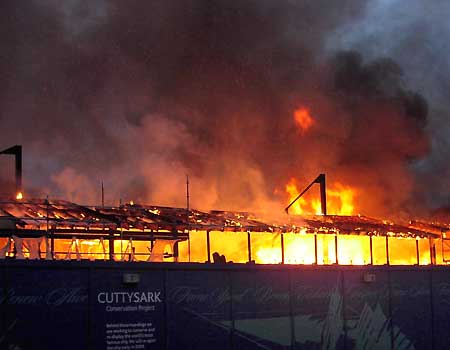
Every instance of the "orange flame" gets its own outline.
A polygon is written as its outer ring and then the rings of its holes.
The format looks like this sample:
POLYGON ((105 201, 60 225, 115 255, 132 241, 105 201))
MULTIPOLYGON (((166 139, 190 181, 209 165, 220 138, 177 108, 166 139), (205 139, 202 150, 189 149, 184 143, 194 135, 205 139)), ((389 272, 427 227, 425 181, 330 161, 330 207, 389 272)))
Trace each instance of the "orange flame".
POLYGON ((311 128, 311 127, 314 123, 314 119, 311 116, 308 110, 308 109, 302 107, 297 109, 294 112, 294 119, 297 125, 300 129, 301 133, 304 133, 311 128))
POLYGON ((23 193, 22 192, 18 192, 16 196, 17 201, 18 200, 22 200, 23 198, 23 193))
MULTIPOLYGON (((327 213, 334 215, 352 215, 355 207, 354 202, 355 190, 336 181, 331 188, 328 188, 326 192, 327 196, 327 213)), ((310 214, 321 215, 321 204, 320 199, 315 198, 308 200, 301 196, 290 208, 290 212, 296 215, 303 215, 310 214)), ((299 192, 297 188, 297 182, 295 178, 291 178, 286 187, 286 191, 289 195, 289 203, 293 201, 298 196, 299 192)))

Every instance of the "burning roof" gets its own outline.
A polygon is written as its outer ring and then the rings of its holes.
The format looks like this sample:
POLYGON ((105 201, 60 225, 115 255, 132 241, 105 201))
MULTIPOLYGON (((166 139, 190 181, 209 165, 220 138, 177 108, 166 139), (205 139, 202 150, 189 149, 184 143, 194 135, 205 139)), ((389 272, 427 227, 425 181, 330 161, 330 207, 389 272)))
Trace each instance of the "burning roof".
POLYGON ((61 200, 52 200, 34 199, 25 201, 6 201, 0 202, 0 232, 18 234, 28 232, 43 232, 50 229, 56 232, 89 232, 101 230, 124 230, 128 232, 150 231, 155 232, 181 233, 191 230, 222 231, 279 232, 337 233, 342 234, 375 235, 391 235, 409 237, 439 237, 440 233, 449 230, 450 226, 446 224, 411 221, 407 223, 395 223, 359 215, 351 216, 328 215, 296 216, 286 216, 286 222, 268 223, 252 214, 243 212, 189 210, 189 220, 187 210, 183 208, 143 205, 130 203, 116 207, 85 206, 61 200))

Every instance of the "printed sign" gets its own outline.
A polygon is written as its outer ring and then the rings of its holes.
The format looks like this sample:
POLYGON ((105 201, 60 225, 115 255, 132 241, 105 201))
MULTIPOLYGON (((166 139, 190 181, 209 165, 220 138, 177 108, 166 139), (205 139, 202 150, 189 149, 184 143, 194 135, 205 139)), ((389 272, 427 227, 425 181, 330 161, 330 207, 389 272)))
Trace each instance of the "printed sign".
POLYGON ((139 274, 133 273, 133 283, 128 283, 123 271, 114 269, 105 271, 95 269, 91 274, 91 283, 92 287, 90 295, 91 303, 91 317, 93 321, 93 341, 95 349, 112 350, 131 350, 164 349, 164 319, 163 314, 165 299, 163 285, 163 271, 153 271, 139 274))

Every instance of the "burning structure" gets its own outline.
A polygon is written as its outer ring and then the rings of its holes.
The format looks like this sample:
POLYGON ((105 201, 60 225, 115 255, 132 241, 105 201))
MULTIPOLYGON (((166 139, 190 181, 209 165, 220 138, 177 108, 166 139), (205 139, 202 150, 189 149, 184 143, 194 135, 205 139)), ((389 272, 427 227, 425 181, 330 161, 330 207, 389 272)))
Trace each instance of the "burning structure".
MULTIPOLYGON (((61 5, 52 2, 40 9, 36 4, 5 5, 5 13, 11 13, 3 31, 12 35, 9 59, 1 66, 8 89, 2 104, 2 113, 15 118, 1 118, 4 143, 21 142, 32 151, 27 171, 33 175, 26 198, 66 198, 69 202, 24 199, 1 204, 4 255, 37 256, 36 249, 29 249, 31 234, 41 238, 40 255, 60 259, 73 256, 118 260, 127 259, 211 262, 213 252, 235 262, 319 264, 432 264, 445 262, 447 224, 428 224, 432 219, 408 221, 431 209, 447 206, 448 194, 448 174, 446 147, 432 147, 441 136, 439 122, 445 113, 436 110, 439 87, 432 90, 417 83, 415 71, 430 65, 418 64, 412 69, 396 54, 405 48, 368 55, 371 38, 360 45, 343 45, 356 35, 348 26, 373 8, 363 3, 327 4, 327 12, 319 2, 271 2, 190 1, 176 7, 160 2, 123 6, 121 2, 61 5), (326 191, 328 212, 324 213, 324 201, 302 197, 289 208, 291 216, 273 215, 299 195, 298 186, 316 176, 319 169, 334 176, 326 191), (113 206, 111 198, 106 207, 77 205, 72 203, 98 203, 98 185, 102 181, 114 196, 142 203, 160 203, 163 207, 133 205, 113 206), (184 206, 182 174, 190 174, 192 181, 192 207, 223 209, 215 212, 175 209, 184 206), (26 56, 34 64, 23 64, 23 51, 37 56, 26 56), (22 24, 22 16, 30 16, 27 29, 22 24), (80 20, 79 13, 86 14, 88 21, 80 20)), ((435 41, 435 21, 429 28, 420 26, 435 41)), ((417 51, 415 44, 406 58, 408 65, 417 51)), ((421 76, 437 81, 427 69, 421 76)), ((14 154, 18 162, 19 149, 7 149, 14 154)))
MULTIPOLYGON (((0 258, 37 259, 75 259, 165 262, 207 262, 224 263, 228 261, 237 263, 343 265, 417 265, 446 264, 450 253, 446 235, 450 225, 446 225, 415 221, 396 223, 353 214, 353 190, 337 183, 336 190, 327 190, 325 174, 321 174, 298 194, 294 178, 285 186, 291 200, 285 210, 288 215, 290 209, 297 215, 288 218, 289 223, 280 221, 272 223, 246 212, 218 211, 205 212, 189 208, 189 182, 187 178, 187 208, 139 205, 132 202, 116 207, 105 207, 102 187, 102 206, 84 206, 65 201, 33 200, 23 200, 22 179, 22 146, 16 145, 0 153, 16 155, 16 200, 0 202, 0 258), (309 204, 303 196, 314 184, 320 184, 320 200, 312 199, 309 204), (331 196, 334 215, 327 215, 327 195, 331 196), (308 205, 317 215, 305 215, 308 205)), ((296 116, 306 128, 311 125, 304 117, 309 115, 303 110, 296 116)))
POLYGON ((324 215, 292 216, 284 223, 268 223, 248 213, 219 211, 206 212, 179 208, 148 206, 130 203, 116 207, 83 206, 65 201, 42 200, 0 201, 0 252, 2 258, 33 259, 74 259, 167 262, 223 262, 268 264, 371 265, 415 265, 446 264, 450 258, 450 245, 446 235, 450 229, 449 225, 416 221, 401 223, 390 222, 359 215, 324 215))

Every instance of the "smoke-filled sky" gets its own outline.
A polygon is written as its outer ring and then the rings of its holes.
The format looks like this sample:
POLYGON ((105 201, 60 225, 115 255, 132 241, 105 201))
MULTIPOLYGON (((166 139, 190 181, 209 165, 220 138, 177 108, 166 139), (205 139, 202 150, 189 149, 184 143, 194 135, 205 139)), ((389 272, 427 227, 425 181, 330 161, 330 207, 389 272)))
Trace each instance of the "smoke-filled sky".
MULTIPOLYGON (((110 204, 131 200, 154 204, 183 206, 185 202, 185 175, 189 174, 192 206, 207 209, 266 210, 281 211, 286 202, 285 185, 294 176, 300 186, 306 185, 320 173, 326 173, 330 186, 338 182, 356 189, 357 212, 376 215, 397 213, 420 214, 429 209, 450 205, 450 102, 448 98, 450 87, 450 2, 409 0, 407 6, 401 0, 297 0, 281 1, 271 0, 111 1, 53 0, 19 1, 9 0, 0 2, 0 133, 0 148, 22 143, 24 150, 24 182, 26 195, 68 199, 83 203, 100 203, 100 185, 104 181, 106 202, 110 204), (308 131, 302 133, 294 121, 294 110, 306 107, 315 122, 308 131)), ((7 196, 14 163, 3 156, 0 160, 1 194, 7 196)))

